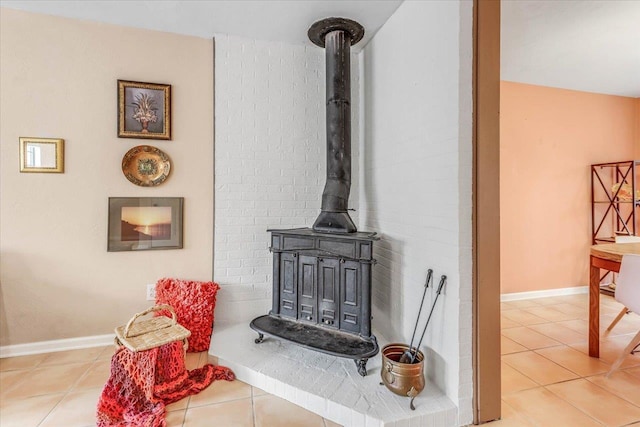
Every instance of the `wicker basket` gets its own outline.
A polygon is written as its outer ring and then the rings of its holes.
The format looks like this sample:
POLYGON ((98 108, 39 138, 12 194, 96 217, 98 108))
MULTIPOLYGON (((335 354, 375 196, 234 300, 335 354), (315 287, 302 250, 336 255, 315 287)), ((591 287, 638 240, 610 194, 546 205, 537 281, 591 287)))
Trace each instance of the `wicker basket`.
POLYGON ((188 345, 187 339, 191 334, 191 332, 176 322, 176 314, 173 308, 168 305, 157 305, 134 315, 125 326, 120 326, 115 329, 116 337, 115 339, 116 345, 123 345, 130 350, 134 352, 148 350, 169 343, 176 341, 183 341, 186 350, 188 345), (169 311, 172 315, 171 319, 165 316, 159 316, 144 320, 138 321, 138 318, 157 311, 169 311))

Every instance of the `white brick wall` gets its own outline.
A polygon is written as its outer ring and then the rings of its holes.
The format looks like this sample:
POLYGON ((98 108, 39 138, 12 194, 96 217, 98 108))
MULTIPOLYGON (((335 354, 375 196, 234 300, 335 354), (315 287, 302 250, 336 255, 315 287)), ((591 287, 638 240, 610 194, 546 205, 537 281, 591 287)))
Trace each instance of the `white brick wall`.
POLYGON ((473 176, 473 88, 472 84, 473 66, 473 8, 471 2, 460 1, 460 9, 459 29, 459 71, 458 75, 459 89, 458 97, 459 105, 459 151, 458 156, 459 214, 458 218, 459 230, 458 236, 459 250, 459 278, 460 282, 458 320, 459 328, 458 337, 459 341, 458 388, 458 417, 460 425, 471 424, 473 419, 473 290, 472 282, 473 274, 472 247, 473 243, 472 226, 473 198, 472 188, 473 176))
MULTIPOLYGON (((267 313, 271 305, 271 258, 267 228, 311 227, 320 210, 320 202, 325 180, 326 156, 325 121, 325 50, 311 44, 297 45, 255 40, 223 35, 215 38, 215 178, 214 279, 222 286, 216 310, 216 321, 250 321, 253 317, 267 313)), ((358 107, 359 93, 358 58, 352 55, 352 177, 350 207, 358 209, 358 107)), ((358 225, 357 212, 351 216, 358 225)))
POLYGON ((374 309, 373 327, 383 331, 387 338, 409 342, 422 294, 427 268, 435 269, 434 287, 428 291, 423 316, 427 316, 440 275, 447 274, 446 290, 438 301, 422 347, 427 354, 427 374, 459 406, 459 425, 472 422, 471 309, 471 173, 472 161, 471 128, 472 2, 463 1, 418 2, 406 0, 363 51, 364 85, 363 93, 364 129, 360 151, 362 155, 361 218, 362 225, 380 232, 383 237, 375 252, 378 262, 374 271, 373 297, 374 309))

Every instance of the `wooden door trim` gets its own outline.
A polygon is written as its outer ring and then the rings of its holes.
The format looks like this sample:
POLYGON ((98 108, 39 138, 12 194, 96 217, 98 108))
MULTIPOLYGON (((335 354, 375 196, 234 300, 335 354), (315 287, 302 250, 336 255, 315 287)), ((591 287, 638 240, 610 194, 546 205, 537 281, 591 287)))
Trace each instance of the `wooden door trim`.
POLYGON ((499 118, 500 96, 500 0, 474 0, 474 44, 473 97, 474 101, 473 146, 473 306, 474 419, 474 425, 501 418, 500 333, 500 171, 499 118))

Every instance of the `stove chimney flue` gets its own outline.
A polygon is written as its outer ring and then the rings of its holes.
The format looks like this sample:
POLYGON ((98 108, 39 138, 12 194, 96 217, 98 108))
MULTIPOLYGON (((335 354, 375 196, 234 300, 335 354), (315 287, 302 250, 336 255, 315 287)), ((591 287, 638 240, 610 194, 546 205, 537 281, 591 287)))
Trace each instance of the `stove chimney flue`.
POLYGON ((308 31, 308 37, 315 44, 326 49, 326 99, 327 173, 326 182, 322 197, 321 212, 313 226, 313 231, 328 233, 352 233, 358 231, 348 213, 348 204, 351 182, 351 151, 350 68, 350 46, 360 41, 364 34, 364 28, 356 22, 348 19, 331 17, 324 19, 313 24, 308 31))

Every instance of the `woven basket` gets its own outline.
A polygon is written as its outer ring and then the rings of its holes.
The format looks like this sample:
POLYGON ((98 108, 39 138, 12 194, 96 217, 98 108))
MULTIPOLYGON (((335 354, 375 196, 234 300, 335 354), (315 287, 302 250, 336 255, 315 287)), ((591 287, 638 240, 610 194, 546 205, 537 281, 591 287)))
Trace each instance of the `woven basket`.
POLYGON ((169 343, 176 341, 183 341, 186 350, 187 346, 187 339, 191 334, 191 332, 176 322, 176 314, 173 308, 168 305, 157 305, 134 315, 125 326, 120 326, 115 329, 116 337, 115 339, 116 345, 123 345, 130 350, 134 352, 148 350, 169 343), (144 320, 138 320, 138 318, 157 311, 169 311, 171 314, 171 319, 165 316, 159 316, 144 320))

